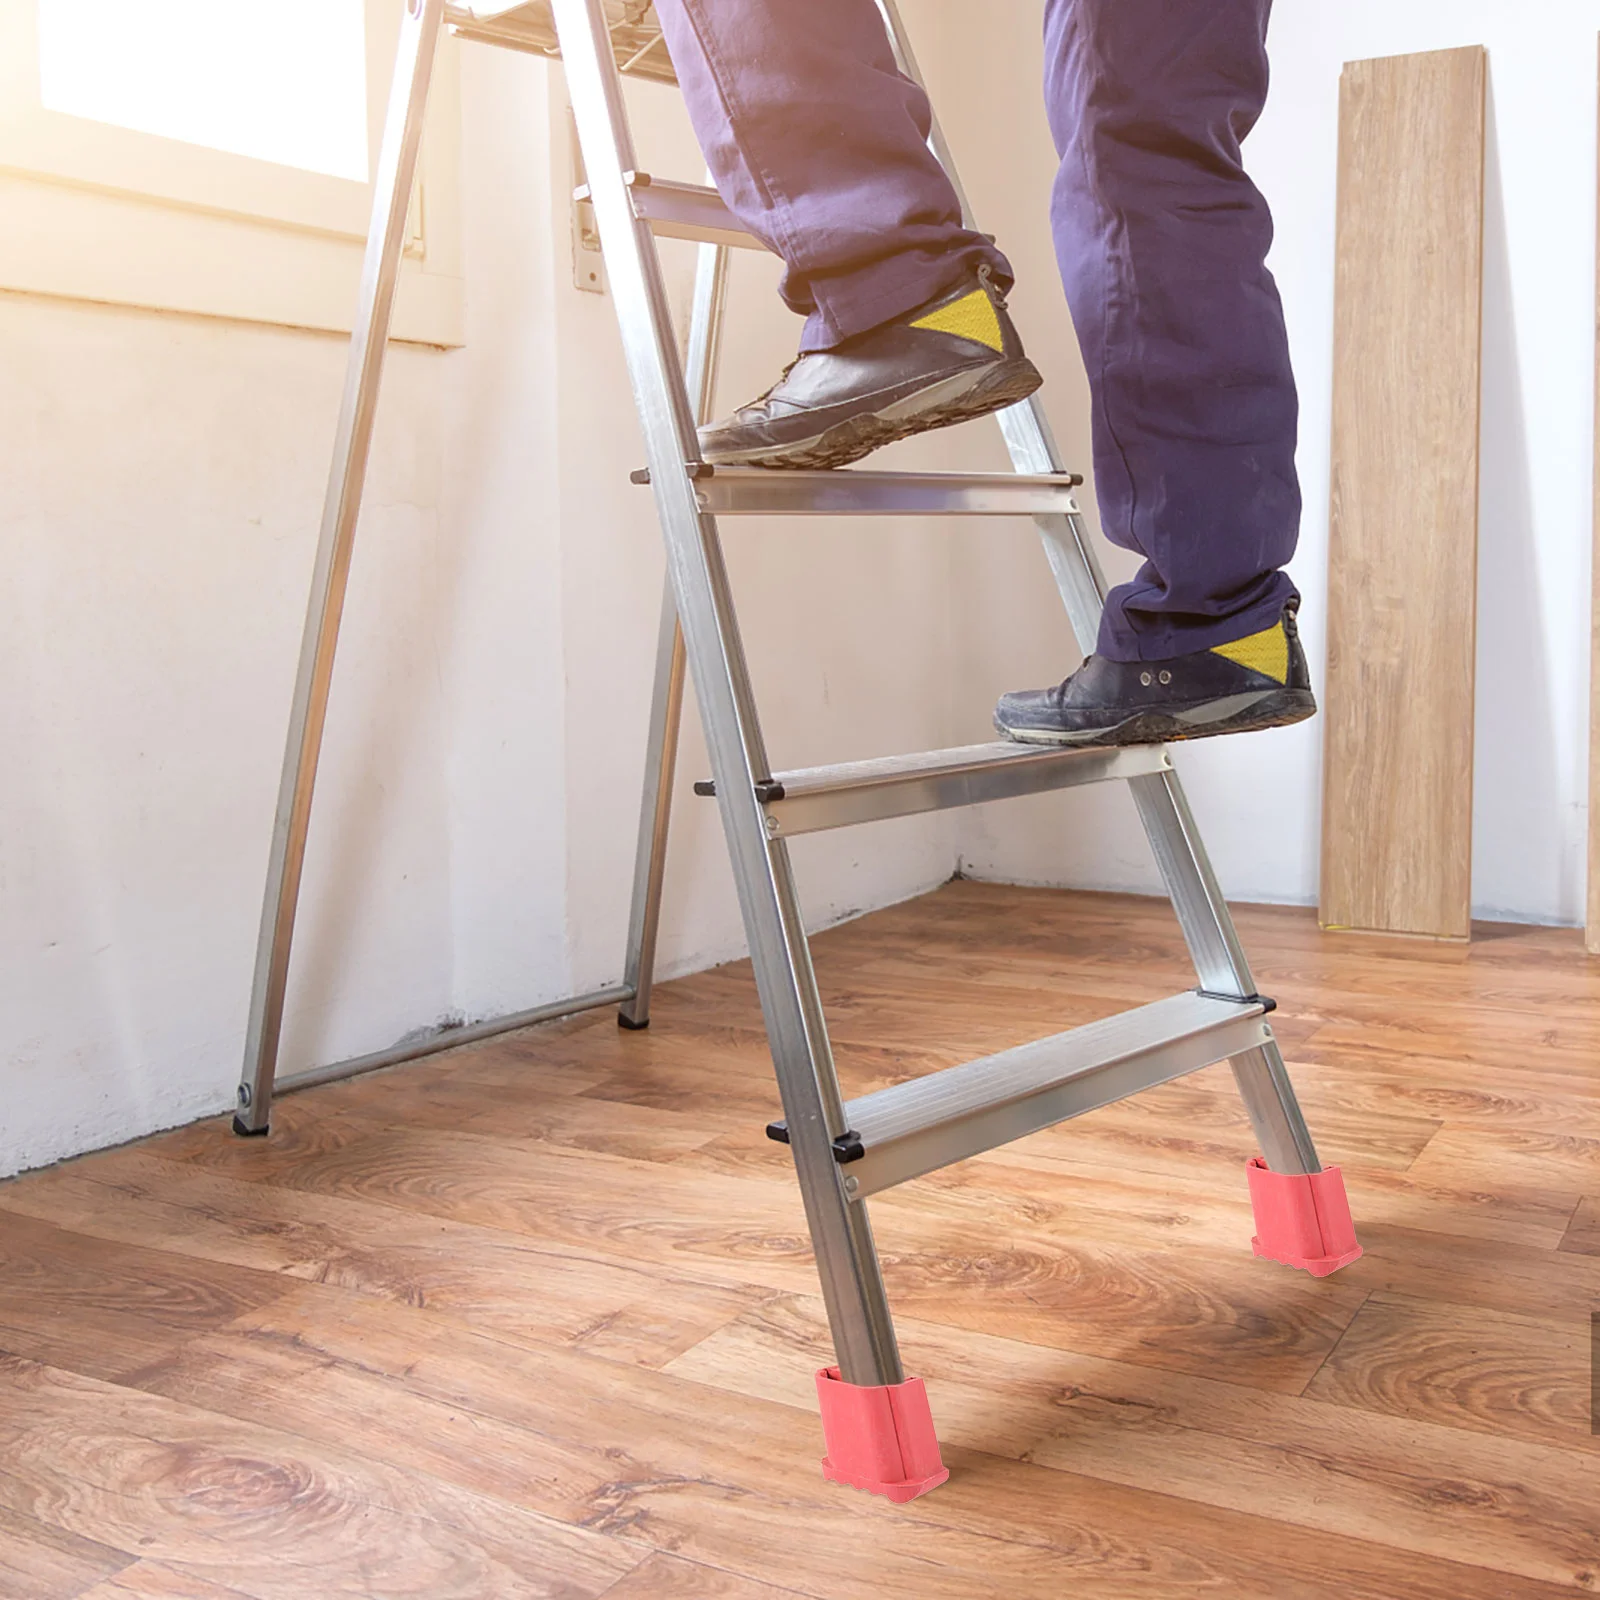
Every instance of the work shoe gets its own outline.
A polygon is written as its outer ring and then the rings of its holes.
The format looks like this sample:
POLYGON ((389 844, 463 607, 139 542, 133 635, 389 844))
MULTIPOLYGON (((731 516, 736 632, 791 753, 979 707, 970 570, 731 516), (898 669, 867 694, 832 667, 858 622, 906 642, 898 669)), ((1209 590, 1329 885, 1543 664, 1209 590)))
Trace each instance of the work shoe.
POLYGON ((1094 655, 1056 688, 1004 694, 996 708, 994 725, 1005 738, 1028 744, 1100 746, 1160 743, 1291 724, 1315 715, 1316 705, 1296 625, 1297 602, 1291 600, 1273 627, 1231 643, 1165 660, 1124 663, 1094 655))
POLYGON ((897 319, 849 339, 828 351, 802 354, 767 393, 699 432, 702 454, 708 463, 796 469, 841 467, 894 440, 980 416, 1020 401, 1040 387, 1041 375, 1023 353, 1021 343, 986 266, 959 286, 897 319))

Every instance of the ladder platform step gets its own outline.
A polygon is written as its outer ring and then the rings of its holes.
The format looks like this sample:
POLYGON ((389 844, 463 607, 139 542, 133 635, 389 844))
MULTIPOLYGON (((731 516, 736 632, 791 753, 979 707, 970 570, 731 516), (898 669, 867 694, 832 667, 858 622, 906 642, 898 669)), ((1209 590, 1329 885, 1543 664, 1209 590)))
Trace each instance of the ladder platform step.
MULTIPOLYGON (((447 3, 444 14, 445 26, 459 37, 536 55, 559 56, 558 38, 549 0, 479 0, 469 4, 447 3)), ((642 8, 631 0, 603 0, 603 7, 618 68, 627 74, 675 85, 677 81, 653 8, 642 8)))
MULTIPOLYGON (((1191 991, 1065 1032, 897 1085, 845 1103, 847 1133, 834 1142, 852 1199, 863 1198, 1272 1041, 1266 1018, 1274 1003, 1264 998, 1233 999, 1191 991)), ((788 1143, 787 1126, 775 1122, 768 1135, 788 1143)))
MULTIPOLYGON (((717 515, 1009 515, 1042 516, 1074 514, 1079 510, 1073 491, 1084 480, 1077 474, 965 473, 902 473, 845 469, 823 470, 785 470, 700 464, 689 466, 701 510, 717 515)), ((634 484, 650 483, 648 468, 630 474, 634 484)))
MULTIPOLYGON (((1091 749, 1033 746, 1007 741, 778 773, 756 787, 776 838, 1108 781, 1125 780, 1172 769, 1168 750, 1160 745, 1091 749)), ((715 783, 705 780, 694 785, 698 795, 715 796, 715 783)))

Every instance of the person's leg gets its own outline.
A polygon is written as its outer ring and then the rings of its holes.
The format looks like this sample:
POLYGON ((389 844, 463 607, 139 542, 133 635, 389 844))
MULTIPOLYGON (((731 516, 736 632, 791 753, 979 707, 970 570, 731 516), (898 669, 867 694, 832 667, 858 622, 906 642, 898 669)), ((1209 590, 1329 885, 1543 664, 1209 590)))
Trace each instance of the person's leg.
POLYGON ((955 190, 926 145, 931 116, 924 92, 897 71, 882 17, 871 0, 658 0, 657 9, 700 143, 727 205, 787 266, 782 295, 806 320, 799 358, 766 393, 700 433, 701 454, 711 464, 803 468, 840 467, 895 439, 978 416, 1025 398, 1041 382, 1005 312, 1004 294, 1012 272, 993 242, 963 226, 955 190))
POLYGON ((1051 209, 1059 264, 1092 387, 1095 482, 1107 538, 1147 558, 1135 580, 1114 590, 1106 608, 1097 653, 1118 661, 1163 660, 1270 629, 1295 591, 1281 568, 1294 552, 1301 503, 1294 464, 1297 404, 1279 295, 1263 262, 1273 233, 1267 204, 1240 164, 1240 143, 1262 112, 1268 78, 1265 36, 1271 0, 1048 0, 1045 95, 1061 163, 1051 209))
POLYGON ((802 351, 824 350, 919 307, 989 266, 1002 289, 1011 283, 1010 267, 991 241, 963 227, 956 193, 926 144, 931 116, 924 91, 898 72, 882 18, 872 0, 657 0, 656 8, 691 119, 719 191, 739 221, 785 260, 783 297, 806 320, 802 351))
POLYGON ((1146 557, 1137 577, 1109 595, 1095 653, 1060 686, 1003 696, 995 726, 1010 738, 1044 744, 1133 744, 1279 726, 1313 715, 1315 702, 1294 621, 1298 598, 1281 568, 1294 551, 1300 505, 1294 462, 1297 406, 1281 306, 1264 258, 1272 236, 1267 204, 1241 167, 1240 143, 1259 117, 1267 87, 1265 32, 1272 0, 1046 0, 1046 92, 1060 162, 1051 211, 1059 262, 1090 382, 1095 478, 1104 531, 1111 540, 1146 557))

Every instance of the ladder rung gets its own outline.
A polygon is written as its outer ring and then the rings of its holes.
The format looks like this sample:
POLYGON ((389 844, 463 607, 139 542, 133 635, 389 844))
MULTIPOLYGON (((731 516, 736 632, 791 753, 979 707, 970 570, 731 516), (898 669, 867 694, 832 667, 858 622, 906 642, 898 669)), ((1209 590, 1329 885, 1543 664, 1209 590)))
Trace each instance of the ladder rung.
MULTIPOLYGON (((548 0, 481 0, 472 4, 446 4, 444 18, 446 26, 461 38, 537 55, 558 56, 558 39, 548 0)), ((670 84, 678 82, 652 11, 638 21, 630 20, 626 0, 605 0, 604 7, 614 54, 621 72, 670 84)))
MULTIPOLYGON (((1044 747, 1000 741, 964 747, 779 773, 758 789, 775 836, 787 836, 1112 780, 1124 780, 1172 769, 1169 754, 1160 744, 1106 749, 1044 747)), ((714 783, 696 783, 698 794, 715 795, 714 783)))
MULTIPOLYGON (((1269 1042, 1272 1036, 1264 1017, 1272 1003, 1259 997, 1239 1000, 1189 992, 997 1054, 893 1086, 847 1103, 843 1109, 851 1137, 839 1146, 853 1198, 862 1198, 1269 1042)), ((768 1133, 786 1141, 784 1124, 773 1124, 768 1133)))
POLYGON ((627 177, 636 215, 647 222, 657 236, 763 250, 767 247, 736 220, 714 188, 654 178, 645 173, 629 173, 627 177))
MULTIPOLYGON (((624 175, 633 203, 635 215, 647 222, 655 235, 760 250, 767 248, 740 225, 713 188, 653 178, 649 173, 631 172, 624 175)), ((587 183, 574 190, 574 199, 581 204, 591 200, 587 183)))
MULTIPOLYGON (((1083 481, 1078 474, 1040 475, 1013 473, 901 473, 855 470, 785 470, 696 464, 690 468, 701 510, 715 514, 815 515, 1062 515, 1079 511, 1072 490, 1083 481)), ((648 484, 648 469, 631 474, 634 483, 648 484)))

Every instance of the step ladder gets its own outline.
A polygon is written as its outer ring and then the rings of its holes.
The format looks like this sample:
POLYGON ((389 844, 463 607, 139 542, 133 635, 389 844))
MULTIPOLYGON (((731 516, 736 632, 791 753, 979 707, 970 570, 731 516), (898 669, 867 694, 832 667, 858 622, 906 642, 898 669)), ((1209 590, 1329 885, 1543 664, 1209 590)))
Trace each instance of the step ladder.
MULTIPOLYGON (((1324 1275, 1359 1255, 1338 1168, 1322 1169, 1245 957, 1166 749, 1075 750, 988 743, 924 754, 774 773, 766 754, 718 535, 717 518, 744 515, 1006 515, 1033 519, 1081 649, 1094 648, 1105 587, 1074 492, 1037 397, 998 414, 1015 471, 1009 474, 775 471, 707 466, 699 457, 695 420, 709 416, 730 248, 759 248, 709 188, 650 179, 635 158, 620 86, 623 72, 676 82, 648 0, 565 0, 469 5, 409 0, 378 170, 373 215, 294 701, 267 886, 236 1132, 268 1132, 296 902, 335 647, 432 68, 441 33, 563 60, 587 181, 646 445, 647 467, 634 478, 653 492, 668 558, 624 984, 439 1038, 431 1048, 618 1001, 623 1027, 647 1027, 685 663, 697 692, 713 776, 696 791, 716 797, 727 841, 785 1115, 767 1131, 792 1149, 837 1356, 818 1377, 829 1477, 905 1501, 945 1480, 925 1390, 903 1371, 864 1201, 882 1190, 1203 1067, 1229 1060, 1263 1154, 1249 1166, 1258 1253, 1324 1275), (1110 780, 1128 782, 1193 959, 1198 982, 1193 991, 847 1102, 842 1099, 792 876, 787 839, 808 832, 1110 780), (685 362, 680 365, 654 236, 701 241, 685 362)), ((417 1048, 380 1053, 285 1079, 281 1092, 423 1053, 417 1048)), ((893 0, 878 0, 904 73, 918 74, 893 0)), ((955 170, 936 126, 932 145, 954 182, 955 170)))

